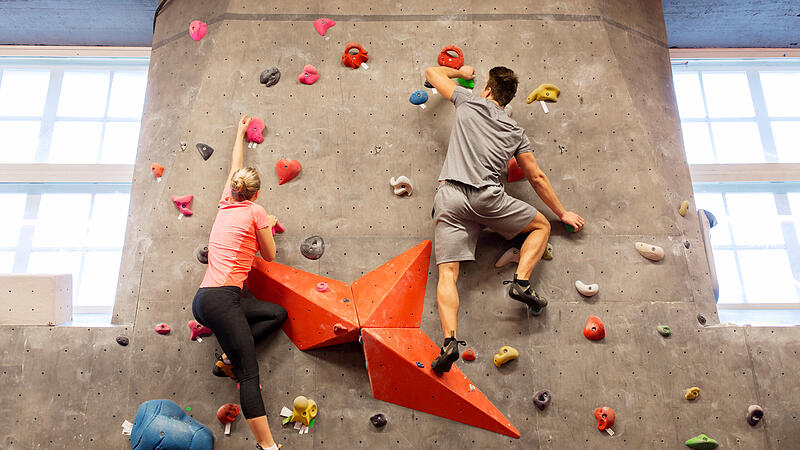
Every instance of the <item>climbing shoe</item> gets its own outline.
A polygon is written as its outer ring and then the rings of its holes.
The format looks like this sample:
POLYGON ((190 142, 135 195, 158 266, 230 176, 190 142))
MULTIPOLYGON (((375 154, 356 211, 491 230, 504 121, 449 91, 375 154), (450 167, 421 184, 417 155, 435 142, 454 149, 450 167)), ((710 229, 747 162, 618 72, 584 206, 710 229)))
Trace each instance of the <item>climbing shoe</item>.
POLYGON ((440 355, 432 362, 431 367, 436 374, 440 376, 444 373, 450 371, 452 365, 460 356, 458 348, 458 344, 466 345, 466 341, 458 341, 453 337, 445 339, 444 345, 441 348, 440 355))
POLYGON ((524 286, 521 285, 519 280, 515 276, 514 280, 507 280, 502 283, 505 284, 512 284, 509 288, 509 294, 511 298, 524 303, 534 310, 540 310, 548 305, 548 303, 546 299, 537 295, 530 285, 524 286))
POLYGON ((212 370, 213 374, 218 377, 229 377, 232 379, 237 380, 236 375, 233 373, 231 361, 227 359, 223 359, 221 355, 216 355, 216 359, 215 365, 212 370))

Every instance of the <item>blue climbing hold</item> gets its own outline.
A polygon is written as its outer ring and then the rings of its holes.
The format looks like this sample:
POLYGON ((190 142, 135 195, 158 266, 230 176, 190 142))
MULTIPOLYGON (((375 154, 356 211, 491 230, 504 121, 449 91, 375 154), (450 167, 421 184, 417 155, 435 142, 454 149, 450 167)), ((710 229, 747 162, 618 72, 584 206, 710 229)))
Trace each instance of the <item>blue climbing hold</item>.
POLYGON ((428 99, 428 94, 425 92, 421 90, 417 90, 411 94, 410 99, 409 99, 412 104, 416 105, 420 105, 426 103, 428 99))
POLYGON ((417 360, 416 364, 418 368, 423 368, 425 367, 424 364, 418 361, 417 360))
POLYGON ((136 450, 143 450, 177 448, 189 450, 213 450, 213 434, 206 426, 197 422, 190 417, 176 404, 170 400, 160 399, 146 401, 141 404, 137 411, 131 433, 131 449, 136 450))

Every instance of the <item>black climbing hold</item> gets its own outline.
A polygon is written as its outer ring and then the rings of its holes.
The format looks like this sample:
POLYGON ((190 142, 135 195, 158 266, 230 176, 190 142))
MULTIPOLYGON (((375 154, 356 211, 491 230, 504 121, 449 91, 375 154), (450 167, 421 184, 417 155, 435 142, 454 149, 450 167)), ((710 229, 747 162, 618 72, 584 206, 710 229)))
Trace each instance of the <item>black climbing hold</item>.
POLYGON ((301 243, 300 250, 303 256, 309 259, 313 260, 317 260, 323 255, 325 247, 323 237, 316 235, 314 235, 307 238, 301 243))
POLYGON ((434 87, 430 82, 426 80, 424 84, 425 87, 428 88, 432 88, 434 87))
POLYGON ((208 264, 208 246, 202 244, 197 247, 195 251, 195 255, 198 261, 204 264, 208 264))
POLYGON ((116 338, 116 342, 120 345, 123 346, 127 346, 129 343, 129 338, 125 336, 119 336, 116 338))
POLYGON ((684 242, 685 249, 686 247, 687 249, 690 248, 690 243, 688 240, 684 242))
POLYGON ((707 320, 706 319, 703 314, 698 314, 697 317, 698 322, 702 325, 705 325, 707 320))
POLYGON ((201 143, 197 143, 196 146, 197 149, 203 158, 204 160, 208 160, 215 150, 210 146, 206 144, 201 143))
POLYGON ((277 67, 273 67, 263 71, 260 75, 260 83, 265 84, 268 88, 278 83, 280 79, 281 73, 277 67))
POLYGON ((754 426, 758 424, 764 415, 764 411, 760 406, 756 405, 752 405, 748 408, 747 421, 750 426, 754 426))
POLYGON ((536 393, 532 401, 539 410, 544 410, 549 404, 552 398, 551 393, 547 390, 541 390, 536 393))
POLYGON ((371 424, 377 428, 381 428, 387 424, 387 420, 384 414, 380 413, 376 413, 378 414, 373 415, 370 419, 371 424))

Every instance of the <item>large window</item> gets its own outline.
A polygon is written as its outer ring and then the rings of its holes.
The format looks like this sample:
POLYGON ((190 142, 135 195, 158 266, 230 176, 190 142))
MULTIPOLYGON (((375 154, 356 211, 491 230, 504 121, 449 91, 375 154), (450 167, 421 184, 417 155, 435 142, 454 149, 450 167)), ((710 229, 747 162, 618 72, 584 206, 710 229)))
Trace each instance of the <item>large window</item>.
MULTIPOLYGON (((137 149, 140 123, 146 88, 148 59, 146 51, 124 52, 135 56, 86 56, 19 56, 27 52, 16 47, 12 53, 16 56, 0 56, 0 131, 4 144, 0 152, 0 199, 4 212, 0 227, 0 273, 71 273, 73 280, 73 311, 78 314, 93 313, 110 314, 113 307, 128 210, 131 177, 137 149)), ((93 53, 89 48, 79 53, 93 53)))
POLYGON ((673 76, 687 158, 691 169, 697 207, 713 212, 719 224, 710 230, 710 235, 720 290, 718 309, 721 322, 760 324, 800 324, 800 210, 800 148, 800 60, 794 58, 737 60, 733 59, 673 59, 673 76))

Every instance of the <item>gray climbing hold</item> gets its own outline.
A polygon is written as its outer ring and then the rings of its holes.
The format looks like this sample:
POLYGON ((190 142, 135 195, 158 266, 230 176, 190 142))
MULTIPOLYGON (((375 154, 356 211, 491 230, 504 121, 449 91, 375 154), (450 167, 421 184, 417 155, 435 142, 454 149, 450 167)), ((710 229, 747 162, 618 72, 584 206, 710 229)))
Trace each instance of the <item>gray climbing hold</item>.
POLYGON ((370 419, 371 424, 377 428, 381 428, 387 424, 387 420, 384 414, 380 413, 376 413, 378 414, 373 415, 370 419))
POLYGON ((120 345, 123 346, 127 346, 129 343, 129 338, 125 336, 119 336, 116 338, 116 342, 120 345))
POLYGON ((300 250, 303 256, 309 259, 313 260, 317 260, 323 255, 325 247, 323 237, 316 235, 314 235, 307 238, 301 243, 300 250))
POLYGON ((209 250, 207 245, 202 244, 197 247, 195 251, 195 255, 198 261, 204 264, 208 264, 208 254, 209 250))
POLYGON ((547 390, 541 390, 534 395, 533 402, 539 410, 544 410, 549 404, 552 398, 551 393, 547 390))
POLYGON ((281 73, 277 67, 273 67, 263 71, 260 75, 260 83, 265 84, 268 88, 278 83, 280 79, 281 73))
POLYGON ((200 143, 196 143, 196 147, 199 152, 204 160, 208 160, 215 150, 210 146, 206 144, 200 143))

